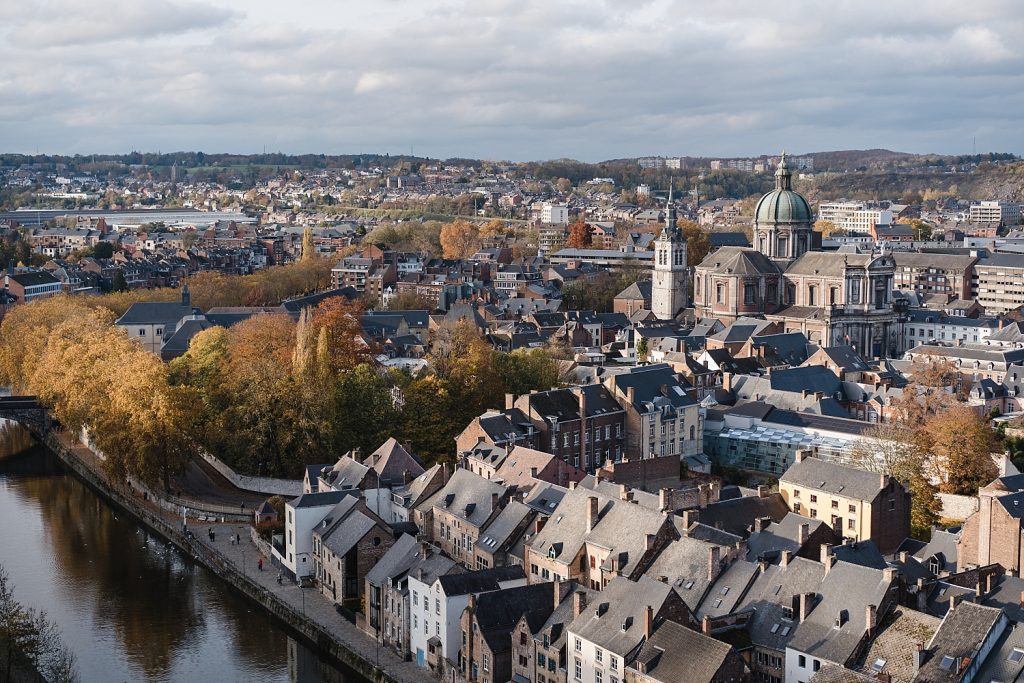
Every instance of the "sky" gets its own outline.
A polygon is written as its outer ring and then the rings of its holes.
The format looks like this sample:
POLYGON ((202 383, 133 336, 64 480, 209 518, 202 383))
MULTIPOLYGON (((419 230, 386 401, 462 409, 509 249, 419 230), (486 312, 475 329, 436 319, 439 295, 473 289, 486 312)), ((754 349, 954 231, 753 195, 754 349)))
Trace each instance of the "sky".
POLYGON ((572 158, 589 161, 650 155, 733 156, 878 147, 919 153, 1024 152, 1024 4, 1018 0, 698 0, 25 0, 0 4, 0 152, 74 154, 194 150, 210 152, 382 153, 517 160, 572 158))

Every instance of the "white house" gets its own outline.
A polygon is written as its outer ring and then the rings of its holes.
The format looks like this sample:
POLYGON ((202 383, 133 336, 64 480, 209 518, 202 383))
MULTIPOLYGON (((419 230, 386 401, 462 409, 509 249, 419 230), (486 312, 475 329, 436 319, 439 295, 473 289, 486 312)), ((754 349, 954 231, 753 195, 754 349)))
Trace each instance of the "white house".
POLYGON ((511 587, 526 585, 527 579, 522 566, 510 566, 472 572, 420 578, 414 575, 409 576, 408 585, 411 602, 410 650, 419 666, 428 666, 436 671, 453 665, 443 661, 454 662, 461 644, 460 631, 461 618, 471 593, 475 595, 511 587))
POLYGON ((272 550, 273 558, 296 578, 314 575, 312 530, 344 498, 349 495, 356 495, 358 491, 328 491, 330 492, 307 493, 287 502, 285 506, 285 532, 283 549, 275 545, 272 550))

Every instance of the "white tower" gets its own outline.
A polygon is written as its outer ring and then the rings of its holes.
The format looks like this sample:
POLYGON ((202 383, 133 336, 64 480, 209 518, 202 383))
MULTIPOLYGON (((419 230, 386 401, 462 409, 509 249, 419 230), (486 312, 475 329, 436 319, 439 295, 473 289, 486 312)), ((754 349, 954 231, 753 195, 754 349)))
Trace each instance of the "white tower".
POLYGON ((666 222, 659 238, 655 241, 651 304, 652 311, 660 320, 673 320, 681 310, 687 307, 687 263, 686 242, 680 233, 676 224, 676 212, 673 203, 673 189, 671 183, 666 210, 666 222))

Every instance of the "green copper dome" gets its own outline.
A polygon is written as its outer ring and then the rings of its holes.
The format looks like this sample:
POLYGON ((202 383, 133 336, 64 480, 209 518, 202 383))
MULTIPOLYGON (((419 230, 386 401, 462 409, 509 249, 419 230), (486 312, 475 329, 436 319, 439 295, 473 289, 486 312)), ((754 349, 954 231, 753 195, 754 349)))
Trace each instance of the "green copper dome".
POLYGON ((810 223, 812 219, 812 213, 808 203, 803 196, 791 189, 791 176, 784 152, 775 174, 776 180, 776 189, 764 195, 756 205, 754 213, 755 221, 760 224, 780 223, 784 224, 795 223, 810 223))

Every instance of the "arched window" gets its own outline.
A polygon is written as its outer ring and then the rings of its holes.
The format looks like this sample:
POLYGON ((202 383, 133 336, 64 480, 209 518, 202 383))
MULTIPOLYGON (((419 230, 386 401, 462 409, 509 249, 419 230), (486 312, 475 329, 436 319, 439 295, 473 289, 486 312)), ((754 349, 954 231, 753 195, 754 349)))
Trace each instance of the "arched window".
POLYGON ((689 429, 689 438, 691 441, 695 440, 695 426, 691 425, 689 429))
POLYGON ((817 287, 813 285, 808 287, 808 296, 807 305, 813 306, 817 305, 817 287))

